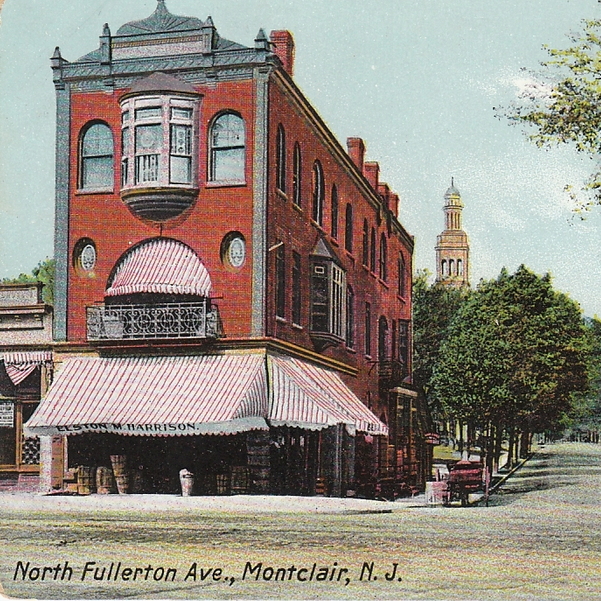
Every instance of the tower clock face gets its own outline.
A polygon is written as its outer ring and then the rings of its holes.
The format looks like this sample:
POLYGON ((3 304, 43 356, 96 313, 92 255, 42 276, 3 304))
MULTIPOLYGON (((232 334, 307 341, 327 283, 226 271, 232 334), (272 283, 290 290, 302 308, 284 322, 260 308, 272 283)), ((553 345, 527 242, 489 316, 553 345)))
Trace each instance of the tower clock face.
POLYGON ((227 257, 228 261, 233 268, 238 268, 242 267, 245 261, 246 254, 246 250, 245 243, 243 239, 239 237, 235 237, 230 241, 227 253, 227 257))

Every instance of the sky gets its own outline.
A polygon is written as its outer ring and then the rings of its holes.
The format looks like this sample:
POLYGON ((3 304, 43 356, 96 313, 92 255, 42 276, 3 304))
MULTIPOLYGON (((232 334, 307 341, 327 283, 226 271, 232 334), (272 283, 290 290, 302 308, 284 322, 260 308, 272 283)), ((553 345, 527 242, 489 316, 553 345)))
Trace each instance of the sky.
MULTIPOLYGON (((513 272, 522 263, 538 273, 551 273, 555 287, 579 302, 586 316, 601 315, 601 207, 592 211, 584 222, 575 215, 564 185, 580 185, 596 164, 566 147, 542 151, 529 142, 522 130, 497 117, 493 107, 508 106, 529 81, 529 71, 547 57, 542 45, 566 47, 569 33, 580 30, 583 19, 601 17, 601 4, 595 0, 370 0, 166 0, 171 13, 206 19, 210 14, 221 36, 251 47, 258 30, 289 29, 296 42, 295 80, 344 147, 347 136, 362 136, 367 146, 366 160, 380 161, 381 179, 401 195, 400 221, 415 238, 414 268, 435 272, 434 244, 443 227, 443 196, 453 177, 464 203, 464 228, 470 237, 472 286, 482 279, 495 278, 503 267, 513 272)), ((146 18, 155 10, 157 0, 5 0, 0 17, 0 279, 29 271, 53 253, 55 98, 49 59, 57 45, 67 60, 74 60, 96 48, 105 21, 114 33, 125 22, 146 18)))

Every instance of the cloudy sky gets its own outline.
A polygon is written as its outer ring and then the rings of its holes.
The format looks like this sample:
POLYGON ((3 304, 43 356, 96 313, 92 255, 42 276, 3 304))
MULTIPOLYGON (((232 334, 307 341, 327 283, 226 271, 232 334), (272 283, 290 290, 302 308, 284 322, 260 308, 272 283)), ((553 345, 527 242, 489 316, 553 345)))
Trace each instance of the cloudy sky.
MULTIPOLYGON (((522 262, 539 273, 551 272, 556 286, 578 300, 587 315, 601 314, 601 207, 583 221, 575 218, 564 185, 581 183, 595 164, 565 148, 549 151, 539 150, 527 141, 522 131, 495 117, 493 107, 510 104, 529 79, 522 67, 534 68, 546 56, 542 44, 558 47, 568 45, 567 33, 579 30, 582 19, 601 17, 601 5, 594 0, 371 0, 167 0, 167 7, 176 14, 205 18, 211 15, 221 36, 251 46, 258 30, 289 29, 296 39, 295 80, 343 144, 348 136, 361 136, 367 143, 367 159, 381 162, 381 178, 402 195, 401 221, 416 238, 415 267, 434 271, 434 244, 443 227, 442 198, 453 176, 465 202, 464 225, 471 242, 472 282, 495 277, 503 266, 514 271, 522 262)), ((49 59, 58 44, 66 60, 74 60, 97 47, 103 23, 108 22, 113 32, 126 21, 147 17, 156 7, 156 0, 5 0, 0 28, 0 278, 31 270, 41 259, 52 255, 54 184, 54 96, 49 59)))

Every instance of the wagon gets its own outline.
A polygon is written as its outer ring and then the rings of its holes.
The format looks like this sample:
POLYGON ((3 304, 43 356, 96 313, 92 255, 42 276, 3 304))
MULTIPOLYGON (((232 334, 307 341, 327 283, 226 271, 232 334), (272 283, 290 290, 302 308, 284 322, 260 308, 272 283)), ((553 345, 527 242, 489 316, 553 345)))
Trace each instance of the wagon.
POLYGON ((469 494, 477 492, 483 489, 483 465, 479 462, 473 462, 466 460, 461 460, 454 465, 450 471, 448 482, 447 505, 454 501, 461 501, 461 506, 467 506, 469 494))

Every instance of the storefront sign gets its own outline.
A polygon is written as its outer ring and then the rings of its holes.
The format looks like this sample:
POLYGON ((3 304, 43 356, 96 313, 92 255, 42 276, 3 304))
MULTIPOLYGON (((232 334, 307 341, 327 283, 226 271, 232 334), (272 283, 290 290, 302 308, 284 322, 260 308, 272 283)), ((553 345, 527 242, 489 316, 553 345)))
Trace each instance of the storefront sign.
POLYGON ((0 402, 0 427, 14 428, 14 403, 11 401, 7 402, 0 402))

